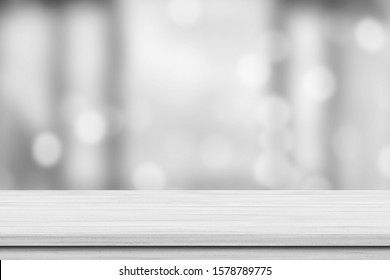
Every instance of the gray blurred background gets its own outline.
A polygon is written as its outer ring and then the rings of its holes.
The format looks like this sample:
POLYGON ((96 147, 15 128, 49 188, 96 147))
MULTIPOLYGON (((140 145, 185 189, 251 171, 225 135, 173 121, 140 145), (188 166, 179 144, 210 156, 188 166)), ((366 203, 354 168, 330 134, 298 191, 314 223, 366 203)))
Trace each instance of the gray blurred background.
POLYGON ((240 189, 390 189, 390 1, 240 0, 126 0, 76 1, 34 0, 28 1, 2 0, 0 10, 0 189, 240 189))

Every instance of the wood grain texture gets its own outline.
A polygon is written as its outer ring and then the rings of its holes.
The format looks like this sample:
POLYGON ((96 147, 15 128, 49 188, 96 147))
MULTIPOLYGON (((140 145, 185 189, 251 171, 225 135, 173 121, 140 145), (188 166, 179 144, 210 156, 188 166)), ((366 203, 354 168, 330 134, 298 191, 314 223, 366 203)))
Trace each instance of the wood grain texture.
POLYGON ((390 246, 390 191, 298 191, 292 192, 276 191, 166 191, 156 192, 122 191, 4 191, 0 193, 0 246, 390 246))
POLYGON ((300 260, 390 260, 390 247, 282 247, 191 247, 46 247, 22 247, 0 247, 0 259, 5 260, 12 260, 23 259, 33 260, 37 259, 42 260, 121 260, 189 260, 193 259, 200 260, 300 260))

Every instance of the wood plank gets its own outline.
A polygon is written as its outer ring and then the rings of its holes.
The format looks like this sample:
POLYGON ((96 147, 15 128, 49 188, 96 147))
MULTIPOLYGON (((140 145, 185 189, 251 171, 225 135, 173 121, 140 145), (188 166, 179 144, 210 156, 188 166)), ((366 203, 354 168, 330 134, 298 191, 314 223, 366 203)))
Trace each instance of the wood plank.
POLYGON ((3 191, 0 194, 0 246, 390 246, 390 191, 385 191, 239 191, 164 191, 156 192, 122 191, 3 191))
POLYGON ((176 247, 70 247, 22 247, 0 247, 0 259, 5 260, 15 260, 19 259, 38 260, 100 260, 177 260, 189 260, 193 259, 208 260, 297 260, 379 260, 390 259, 390 247, 268 247, 176 247))

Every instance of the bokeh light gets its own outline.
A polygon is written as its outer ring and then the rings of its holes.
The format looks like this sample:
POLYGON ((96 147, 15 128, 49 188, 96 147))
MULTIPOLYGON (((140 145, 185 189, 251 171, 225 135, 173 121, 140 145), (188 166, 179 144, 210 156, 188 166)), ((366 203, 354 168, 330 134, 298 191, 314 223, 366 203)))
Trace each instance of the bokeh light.
POLYGON ((357 23, 355 27, 355 39, 358 45, 364 50, 368 52, 374 53, 383 50, 386 44, 387 40, 387 33, 385 28, 377 19, 370 17, 361 18, 357 23))
POLYGON ((324 102, 329 100, 334 94, 336 90, 336 80, 331 70, 324 65, 320 64, 312 67, 307 70, 304 74, 301 81, 302 94, 309 99, 318 102, 324 102))
POLYGON ((247 87, 256 89, 264 87, 269 81, 272 75, 272 71, 271 67, 266 59, 261 57, 260 55, 255 53, 250 53, 252 54, 247 54, 242 57, 239 61, 237 70, 237 74, 242 84, 247 87))
POLYGON ((78 115, 75 120, 75 126, 74 128, 76 137, 82 142, 88 144, 96 144, 100 142, 107 136, 108 130, 108 126, 107 121, 103 114, 96 110, 91 109, 83 112, 78 115))
POLYGON ((63 152, 63 145, 58 136, 51 132, 42 132, 35 137, 33 141, 32 148, 32 153, 33 157, 37 164, 41 166, 46 168, 51 167, 57 164, 60 160, 62 156, 63 152))

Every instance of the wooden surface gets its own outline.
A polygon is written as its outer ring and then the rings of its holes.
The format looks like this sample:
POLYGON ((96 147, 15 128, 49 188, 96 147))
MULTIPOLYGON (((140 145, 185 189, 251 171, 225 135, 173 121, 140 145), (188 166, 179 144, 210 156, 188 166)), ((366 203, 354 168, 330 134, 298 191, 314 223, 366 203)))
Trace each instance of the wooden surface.
POLYGON ((180 260, 196 259, 197 260, 306 260, 390 260, 390 247, 290 247, 213 247, 107 247, 49 247, 0 247, 0 259, 5 260, 19 259, 30 260, 38 259, 61 260, 95 260, 99 259, 106 260, 157 260, 161 259, 180 260))
POLYGON ((287 192, 261 191, 171 191, 151 192, 129 191, 2 191, 0 195, 0 246, 390 246, 390 192, 380 191, 305 191, 287 192))

